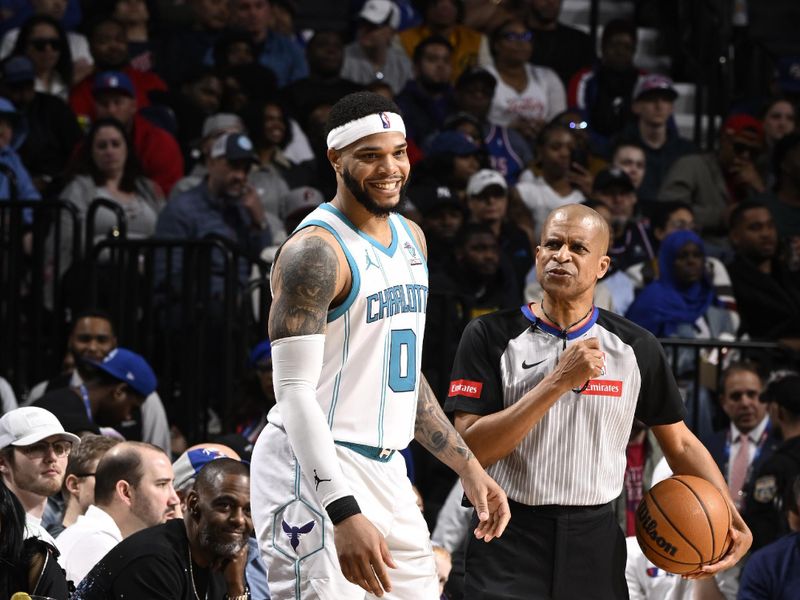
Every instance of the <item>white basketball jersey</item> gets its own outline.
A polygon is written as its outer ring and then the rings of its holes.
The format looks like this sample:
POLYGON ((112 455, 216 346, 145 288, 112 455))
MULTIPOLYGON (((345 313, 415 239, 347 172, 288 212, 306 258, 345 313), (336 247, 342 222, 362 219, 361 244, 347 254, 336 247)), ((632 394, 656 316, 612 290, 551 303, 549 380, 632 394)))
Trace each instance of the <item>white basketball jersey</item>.
MULTIPOLYGON (((351 290, 344 303, 328 312, 322 373, 317 388, 317 399, 326 416, 335 440, 383 448, 404 449, 414 437, 414 431, 428 290, 428 274, 425 259, 404 218, 393 213, 389 218, 392 235, 392 242, 387 248, 356 228, 343 213, 327 202, 305 217, 298 229, 314 225, 326 229, 337 239, 348 261, 351 272, 351 290)), ((270 421, 281 426, 277 405, 269 415, 270 421)))

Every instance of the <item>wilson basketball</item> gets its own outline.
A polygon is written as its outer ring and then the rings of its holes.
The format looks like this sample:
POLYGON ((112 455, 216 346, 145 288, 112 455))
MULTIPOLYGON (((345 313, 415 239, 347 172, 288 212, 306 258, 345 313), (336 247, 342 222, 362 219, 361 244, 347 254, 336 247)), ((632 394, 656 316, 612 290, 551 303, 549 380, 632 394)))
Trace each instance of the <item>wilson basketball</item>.
POLYGON ((726 553, 729 545, 728 533, 731 523, 731 514, 728 504, 720 491, 710 483, 698 477, 681 475, 668 478, 655 485, 646 493, 637 510, 636 519, 636 534, 638 542, 645 556, 660 569, 676 574, 684 574, 692 572, 703 566, 715 563, 726 553))

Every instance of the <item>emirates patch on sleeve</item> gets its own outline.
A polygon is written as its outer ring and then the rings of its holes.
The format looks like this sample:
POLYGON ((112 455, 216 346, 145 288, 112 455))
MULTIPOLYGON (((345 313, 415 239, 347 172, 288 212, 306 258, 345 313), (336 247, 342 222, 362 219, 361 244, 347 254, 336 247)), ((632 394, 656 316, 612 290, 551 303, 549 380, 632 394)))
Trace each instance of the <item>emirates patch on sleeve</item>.
POLYGON ((483 384, 480 382, 466 380, 460 379, 462 380, 456 380, 451 382, 448 397, 458 396, 462 396, 474 398, 480 398, 483 384))
POLYGON ((586 389, 581 392, 582 395, 596 395, 616 397, 621 397, 623 388, 623 382, 618 380, 598 380, 594 379, 589 381, 586 389))

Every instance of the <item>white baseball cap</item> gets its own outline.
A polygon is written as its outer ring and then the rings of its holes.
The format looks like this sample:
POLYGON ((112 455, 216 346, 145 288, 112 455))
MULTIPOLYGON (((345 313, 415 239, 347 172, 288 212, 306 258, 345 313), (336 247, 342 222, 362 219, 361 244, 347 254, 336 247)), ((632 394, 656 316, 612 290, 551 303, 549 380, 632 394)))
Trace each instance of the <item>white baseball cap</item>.
POLYGON ((10 446, 27 446, 38 442, 49 437, 57 435, 63 439, 78 445, 80 438, 76 435, 65 431, 62 425, 56 416, 48 410, 38 407, 21 407, 8 412, 0 418, 0 449, 10 446))
POLYGON ((358 17, 374 25, 388 25, 394 29, 398 28, 400 17, 399 10, 391 0, 368 0, 364 5, 358 15, 358 17))
POLYGON ((482 169, 471 176, 468 182, 466 191, 468 196, 476 196, 482 193, 488 187, 494 185, 500 186, 505 191, 509 188, 503 175, 497 171, 490 169, 482 169))

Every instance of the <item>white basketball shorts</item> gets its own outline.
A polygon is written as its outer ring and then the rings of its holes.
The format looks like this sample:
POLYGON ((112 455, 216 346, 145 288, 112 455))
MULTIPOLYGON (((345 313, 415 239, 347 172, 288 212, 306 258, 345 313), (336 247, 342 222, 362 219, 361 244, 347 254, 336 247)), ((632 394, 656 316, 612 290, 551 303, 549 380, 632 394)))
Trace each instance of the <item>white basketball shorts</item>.
MULTIPOLYGON (((270 592, 274 600, 359 600, 376 597, 344 579, 341 572, 333 538, 333 526, 315 494, 313 477, 302 473, 283 430, 269 423, 259 437, 253 451, 251 466, 251 497, 252 515, 261 552, 267 566, 270 592)), ((388 462, 379 462, 337 445, 336 450, 343 472, 351 487, 363 513, 384 536, 397 569, 388 569, 393 590, 382 598, 389 600, 438 600, 438 580, 427 526, 417 505, 402 455, 396 452, 388 462)))

